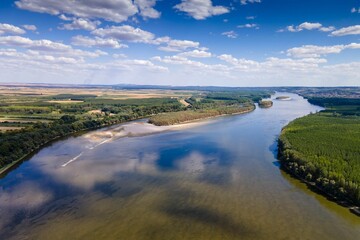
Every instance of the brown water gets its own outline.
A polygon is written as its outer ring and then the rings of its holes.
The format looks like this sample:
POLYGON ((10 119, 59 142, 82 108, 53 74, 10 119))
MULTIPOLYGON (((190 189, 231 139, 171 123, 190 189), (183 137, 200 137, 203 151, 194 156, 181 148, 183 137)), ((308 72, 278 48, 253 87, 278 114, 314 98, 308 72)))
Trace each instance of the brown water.
POLYGON ((282 127, 295 118, 320 110, 295 94, 280 93, 292 97, 291 101, 275 101, 271 109, 258 109, 248 114, 214 119, 207 124, 181 130, 161 132, 151 135, 121 138, 121 127, 100 130, 78 137, 73 137, 54 144, 44 149, 0 180, 0 239, 198 239, 360 239, 360 218, 322 196, 312 192, 303 184, 280 170, 276 161, 276 139, 282 127))

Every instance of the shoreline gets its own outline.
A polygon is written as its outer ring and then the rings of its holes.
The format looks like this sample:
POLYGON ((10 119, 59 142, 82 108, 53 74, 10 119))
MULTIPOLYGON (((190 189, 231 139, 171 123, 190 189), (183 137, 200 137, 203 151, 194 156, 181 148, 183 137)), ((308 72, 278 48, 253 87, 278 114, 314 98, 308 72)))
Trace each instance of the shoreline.
POLYGON ((248 110, 245 110, 238 112, 226 114, 222 114, 206 117, 199 118, 176 123, 175 124, 161 125, 157 125, 153 123, 149 123, 155 126, 160 126, 158 127, 165 126, 175 126, 179 125, 186 124, 203 121, 211 119, 213 119, 226 116, 231 116, 244 114, 252 112, 256 110, 256 106, 254 105, 252 106, 254 107, 248 110))
POLYGON ((11 163, 1 168, 0 169, 0 178, 10 172, 12 169, 14 167, 34 154, 42 149, 49 144, 65 138, 73 136, 77 134, 81 134, 82 135, 88 132, 118 125, 122 126, 123 125, 134 123, 139 125, 150 124, 147 126, 152 126, 158 128, 164 128, 153 131, 134 134, 131 131, 120 137, 138 137, 167 131, 176 130, 180 130, 197 126, 208 123, 208 120, 217 118, 225 116, 230 116, 243 114, 248 113, 253 111, 257 108, 255 106, 252 110, 244 111, 237 113, 229 114, 225 114, 209 117, 197 119, 192 120, 171 125, 165 125, 159 126, 146 122, 135 122, 137 121, 147 119, 145 118, 135 119, 130 121, 100 126, 95 128, 83 129, 79 131, 73 132, 64 136, 58 136, 43 144, 29 153, 25 155, 11 163))
MULTIPOLYGON (((2 178, 2 175, 6 175, 9 171, 18 164, 19 164, 26 159, 42 149, 46 146, 57 141, 79 134, 82 135, 82 133, 86 134, 84 133, 91 131, 108 127, 117 125, 118 124, 123 124, 121 123, 117 123, 113 124, 106 124, 101 126, 79 130, 79 131, 72 132, 63 136, 58 136, 40 145, 36 148, 30 152, 24 155, 20 158, 5 166, 1 168, 0 169, 0 178, 2 178)), ((130 121, 129 122, 138 120, 139 119, 135 119, 130 121)))
POLYGON ((283 153, 285 151, 284 144, 280 138, 279 136, 278 143, 278 157, 277 157, 280 164, 280 169, 287 173, 288 174, 292 177, 298 180, 307 185, 308 189, 317 194, 323 195, 323 196, 327 198, 327 200, 331 201, 345 208, 346 208, 352 213, 358 216, 360 216, 360 206, 355 205, 352 201, 345 196, 341 199, 325 189, 320 186, 315 182, 306 180, 305 178, 295 172, 287 166, 286 161, 282 160, 285 156, 283 153))

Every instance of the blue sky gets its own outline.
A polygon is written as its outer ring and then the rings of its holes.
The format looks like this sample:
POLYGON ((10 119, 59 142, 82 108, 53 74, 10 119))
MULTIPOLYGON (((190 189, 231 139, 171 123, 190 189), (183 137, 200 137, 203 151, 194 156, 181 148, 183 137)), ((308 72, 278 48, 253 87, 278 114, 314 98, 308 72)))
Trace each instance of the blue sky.
POLYGON ((108 84, 126 83, 137 84, 185 85, 251 86, 360 86, 360 0, 354 0, 205 0, 9 0, 1 0, 0 5, 0 82, 24 82, 108 84))

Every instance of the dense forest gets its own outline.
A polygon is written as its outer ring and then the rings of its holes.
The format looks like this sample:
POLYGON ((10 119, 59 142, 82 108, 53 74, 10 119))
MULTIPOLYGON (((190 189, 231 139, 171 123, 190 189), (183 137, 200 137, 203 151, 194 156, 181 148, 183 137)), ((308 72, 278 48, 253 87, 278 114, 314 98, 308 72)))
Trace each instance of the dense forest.
POLYGON ((284 128, 279 139, 279 159, 285 168, 297 176, 317 186, 338 199, 347 200, 360 207, 360 117, 356 116, 360 105, 359 99, 317 98, 309 98, 309 102, 327 107, 324 111, 301 118, 294 121, 284 128))

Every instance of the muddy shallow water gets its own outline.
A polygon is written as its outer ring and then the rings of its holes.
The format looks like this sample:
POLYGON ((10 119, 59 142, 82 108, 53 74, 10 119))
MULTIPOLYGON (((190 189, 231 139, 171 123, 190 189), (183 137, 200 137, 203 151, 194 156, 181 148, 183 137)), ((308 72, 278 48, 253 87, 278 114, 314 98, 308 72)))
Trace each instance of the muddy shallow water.
POLYGON ((272 98, 285 95, 292 98, 288 101, 274 100, 274 107, 267 109, 257 109, 249 114, 217 118, 206 123, 184 128, 155 130, 150 126, 139 122, 127 124, 126 132, 123 125, 99 130, 57 142, 39 152, 0 180, 0 239, 207 239, 360 239, 360 218, 322 196, 312 192, 303 184, 280 170, 276 160, 276 139, 282 127, 295 118, 320 110, 299 96, 280 92, 272 98))

